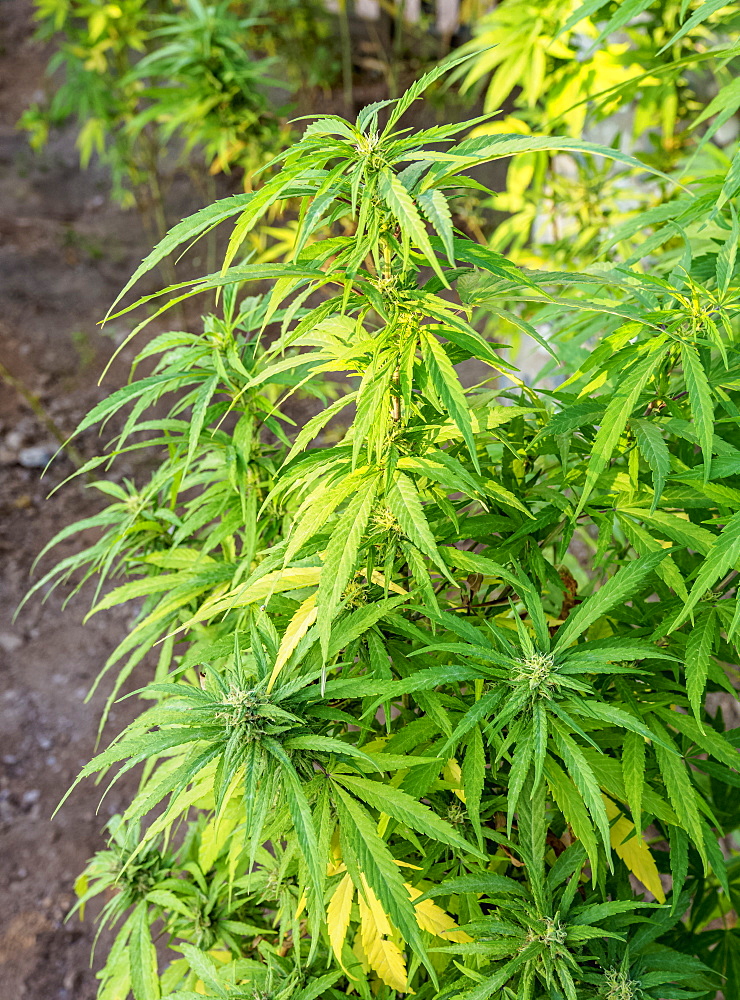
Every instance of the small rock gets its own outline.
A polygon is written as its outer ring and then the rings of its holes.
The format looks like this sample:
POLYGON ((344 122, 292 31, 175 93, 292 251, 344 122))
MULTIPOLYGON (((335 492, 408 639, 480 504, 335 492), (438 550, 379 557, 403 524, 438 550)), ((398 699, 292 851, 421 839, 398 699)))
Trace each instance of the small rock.
POLYGON ((10 632, 0 632, 0 649, 7 653, 12 653, 21 647, 24 644, 22 638, 15 634, 10 632))
POLYGON ((23 444, 24 436, 23 432, 16 429, 11 431, 6 435, 4 443, 5 448, 12 452, 17 453, 23 444))
POLYGON ((22 804, 25 806, 30 806, 37 802, 41 794, 39 789, 30 789, 23 793, 22 800, 22 804))
POLYGON ((53 458, 57 451, 57 447, 53 445, 37 445, 21 449, 18 455, 18 463, 25 468, 44 468, 53 458))
POLYGON ((49 737, 42 735, 37 736, 37 741, 42 750, 49 750, 53 745, 53 741, 49 737))

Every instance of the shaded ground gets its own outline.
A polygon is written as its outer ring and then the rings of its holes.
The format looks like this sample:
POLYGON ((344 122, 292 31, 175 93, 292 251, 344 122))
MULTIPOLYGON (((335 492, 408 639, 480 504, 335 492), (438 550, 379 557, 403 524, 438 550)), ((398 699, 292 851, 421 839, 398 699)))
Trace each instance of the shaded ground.
MULTIPOLYGON (((75 483, 46 501, 48 490, 73 470, 67 460, 56 461, 42 484, 38 465, 56 444, 21 397, 0 380, 0 858, 0 997, 16 1000, 93 1000, 98 984, 89 968, 92 922, 62 921, 74 897, 73 882, 90 855, 103 845, 102 824, 125 802, 126 786, 116 787, 96 816, 98 793, 91 784, 77 792, 53 822, 49 818, 60 797, 93 752, 102 696, 86 707, 82 700, 102 663, 126 631, 130 609, 104 616, 82 628, 85 599, 74 600, 63 612, 62 593, 28 603, 14 623, 11 616, 27 588, 32 561, 44 543, 66 524, 95 510, 95 498, 75 483)), ((45 53, 31 42, 30 2, 6 0, 0 4, 0 363, 39 397, 60 428, 67 434, 89 408, 125 375, 125 359, 116 366, 102 388, 95 383, 121 326, 102 338, 95 326, 124 281, 151 246, 135 212, 121 212, 107 202, 105 175, 95 171, 80 173, 72 135, 56 137, 41 157, 34 156, 13 123, 35 97, 44 77, 45 53)), ((118 710, 112 724, 117 730, 136 709, 127 703, 118 710)), ((81 443, 82 451, 93 452, 93 439, 81 443)), ((194 209, 183 192, 181 210, 194 209)))

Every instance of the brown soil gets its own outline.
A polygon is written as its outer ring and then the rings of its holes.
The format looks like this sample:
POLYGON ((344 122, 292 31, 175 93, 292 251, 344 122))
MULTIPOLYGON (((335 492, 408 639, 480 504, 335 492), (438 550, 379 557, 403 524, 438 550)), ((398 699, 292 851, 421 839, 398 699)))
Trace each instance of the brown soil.
MULTIPOLYGON (((91 782, 77 790, 52 823, 50 814, 94 749, 103 693, 84 706, 85 694, 106 658, 125 633, 131 609, 95 618, 84 628, 85 595, 62 608, 68 591, 29 601, 14 621, 13 614, 29 585, 32 562, 44 544, 65 525, 96 510, 99 501, 77 481, 46 500, 48 492, 74 470, 67 458, 57 459, 41 482, 40 455, 55 451, 55 441, 21 396, 0 379, 0 858, 0 997, 16 1000, 93 1000, 98 986, 89 964, 94 928, 91 919, 63 921, 74 899, 73 882, 92 853, 104 845, 103 826, 111 814, 122 809, 131 784, 116 786, 97 812, 99 791, 91 782)), ((0 364, 39 398, 62 432, 69 433, 92 404, 125 378, 130 352, 118 361, 101 387, 96 383, 113 346, 127 328, 113 323, 102 336, 96 325, 126 279, 152 245, 136 213, 123 211, 110 204, 104 170, 80 171, 71 130, 55 136, 41 156, 33 153, 14 123, 43 87, 47 54, 33 39, 30 0, 5 0, 0 6, 0 364)), ((182 181, 171 192, 173 218, 199 207, 182 181)), ((116 708, 105 741, 134 715, 135 704, 126 702, 116 708)), ((79 444, 86 457, 95 451, 96 442, 92 436, 79 444)))

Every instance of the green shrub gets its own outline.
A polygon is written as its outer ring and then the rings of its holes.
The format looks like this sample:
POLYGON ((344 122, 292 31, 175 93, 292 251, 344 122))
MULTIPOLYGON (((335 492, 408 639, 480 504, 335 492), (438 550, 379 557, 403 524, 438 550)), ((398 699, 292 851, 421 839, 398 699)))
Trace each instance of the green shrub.
MULTIPOLYGON (((582 136, 585 128, 621 149, 633 149, 638 142, 644 161, 663 170, 693 170, 697 128, 709 117, 713 121, 702 137, 706 141, 735 115, 737 41, 740 23, 737 9, 724 5, 650 0, 622 3, 599 0, 582 4, 542 3, 529 0, 504 0, 473 24, 474 38, 462 49, 472 57, 456 71, 464 93, 481 93, 485 110, 494 111, 507 101, 508 116, 480 125, 480 133, 563 134, 582 136)), ((664 193, 660 184, 635 184, 628 171, 615 171, 610 163, 584 155, 563 160, 545 150, 515 155, 507 173, 507 192, 490 199, 488 206, 507 215, 490 236, 489 245, 532 267, 589 267, 606 235, 630 214, 649 210, 664 193)))
POLYGON ((245 15, 239 6, 227 0, 206 5, 199 0, 149 3, 138 0, 104 3, 99 0, 37 0, 38 36, 57 45, 48 70, 58 83, 49 102, 31 106, 18 123, 29 132, 33 147, 42 148, 52 127, 76 118, 81 165, 86 168, 95 153, 110 168, 114 197, 126 206, 137 200, 142 208, 162 211, 161 176, 178 158, 187 160, 195 149, 212 174, 237 169, 249 188, 252 174, 288 142, 289 134, 283 109, 277 106, 289 97, 293 84, 281 70, 279 82, 272 76, 275 60, 264 56, 265 19, 245 15))
POLYGON ((727 731, 714 693, 733 692, 740 558, 740 463, 738 323, 739 153, 630 224, 641 249, 634 262, 603 261, 583 273, 529 271, 456 231, 453 200, 476 186, 469 172, 489 160, 538 149, 594 155, 645 174, 645 167, 628 155, 570 138, 494 135, 460 138, 470 124, 406 130, 401 116, 453 59, 395 100, 364 108, 354 125, 334 115, 313 120, 260 190, 218 203, 179 224, 147 259, 124 291, 166 255, 229 218, 236 219, 222 271, 155 295, 156 316, 183 298, 217 291, 223 314, 206 317, 204 334, 164 333, 140 353, 156 367, 97 406, 82 430, 132 408, 110 454, 150 446, 162 459, 145 486, 97 484, 113 501, 100 515, 62 533, 98 525, 100 540, 47 575, 38 587, 78 576, 127 580, 97 599, 96 611, 133 598, 142 602, 136 625, 107 663, 121 683, 149 650, 160 649, 155 676, 141 694, 153 704, 79 775, 143 767, 140 789, 78 884, 81 902, 116 887, 105 916, 120 928, 102 975, 101 998, 337 998, 341 996, 540 1000, 707 998, 736 989, 740 934, 722 917, 736 905, 738 865, 717 843, 740 825, 736 730, 727 731), (558 360, 558 388, 527 384, 473 322, 480 312, 524 331, 558 360), (303 199, 292 257, 273 265, 239 259, 244 242, 276 202, 303 199), (309 390, 325 405, 296 435, 285 426, 286 400, 309 390), (464 388, 455 366, 473 360, 479 384, 464 388), (161 971, 153 939, 166 940, 176 955, 161 971), (346 392, 332 402, 326 379, 346 377, 346 392), (268 282, 264 295, 239 300, 248 282, 268 282), (166 418, 150 412, 167 393, 174 401, 166 418))

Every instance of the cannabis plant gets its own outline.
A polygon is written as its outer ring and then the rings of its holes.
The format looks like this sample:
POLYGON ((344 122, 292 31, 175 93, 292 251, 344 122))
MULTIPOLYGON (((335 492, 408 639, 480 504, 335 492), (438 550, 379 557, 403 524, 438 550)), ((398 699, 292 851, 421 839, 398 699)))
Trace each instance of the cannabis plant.
MULTIPOLYGON (((617 3, 606 0, 540 3, 527 0, 504 0, 474 24, 475 37, 465 46, 472 58, 457 70, 464 91, 475 92, 485 86, 484 108, 494 110, 507 100, 512 110, 505 118, 482 124, 479 131, 598 136, 620 148, 633 148, 638 142, 645 160, 665 170, 692 171, 698 129, 704 130, 704 139, 721 134, 736 111, 737 42, 740 25, 737 9, 718 3, 638 0, 634 3, 617 3)), ((489 206, 509 214, 488 237, 490 246, 532 266, 576 269, 590 265, 607 231, 636 209, 643 213, 674 192, 660 183, 636 184, 634 176, 587 154, 564 157, 543 150, 515 155, 508 169, 506 193, 489 201, 489 206)))
POLYGON ((486 161, 534 150, 585 152, 646 175, 639 160, 576 139, 514 135, 465 136, 476 122, 413 131, 400 121, 425 87, 455 65, 451 59, 395 100, 369 105, 352 123, 332 114, 311 121, 259 190, 218 203, 179 224, 144 262, 122 293, 161 258, 230 218, 234 221, 222 270, 148 298, 150 313, 133 332, 186 297, 214 293, 221 311, 206 318, 203 334, 164 333, 140 353, 156 367, 100 404, 82 424, 118 420, 110 456, 90 460, 88 472, 130 448, 154 448, 160 462, 144 485, 99 483, 114 501, 92 522, 100 539, 50 573, 45 582, 123 575, 126 583, 99 591, 93 611, 136 599, 139 619, 105 669, 138 673, 149 707, 80 774, 141 772, 140 790, 113 826, 111 848, 94 858, 79 884, 81 900, 113 890, 104 915, 120 929, 101 976, 101 997, 311 1000, 344 996, 540 1000, 708 998, 737 989, 738 933, 716 919, 736 905, 737 865, 717 843, 739 826, 736 730, 727 732, 715 692, 730 691, 740 613, 735 589, 740 557, 740 470, 736 166, 676 192, 669 218, 646 218, 644 257, 664 245, 666 266, 604 265, 582 274, 527 271, 461 233, 453 223, 454 200, 481 186, 470 173, 486 161), (481 314, 523 331, 556 356, 559 388, 533 386, 479 330, 481 314), (300 210, 290 259, 266 265, 243 256, 249 236, 276 203, 298 198, 300 210), (285 425, 290 399, 309 391, 325 403, 297 432, 285 425), (463 361, 477 384, 460 382, 463 361), (154 940, 173 949, 168 964, 154 940))
POLYGON ((268 92, 285 96, 289 87, 272 78, 271 61, 255 52, 261 22, 227 0, 211 4, 188 0, 184 4, 168 2, 144 3, 140 0, 102 3, 97 0, 37 0, 35 16, 41 25, 36 36, 57 46, 47 69, 58 84, 49 102, 31 105, 18 124, 29 132, 32 147, 43 148, 52 127, 76 119, 78 148, 83 169, 96 154, 111 171, 114 199, 127 206, 136 203, 141 210, 155 217, 160 237, 166 230, 162 187, 173 158, 186 159, 194 149, 211 174, 239 169, 248 187, 252 173, 286 143, 289 131, 268 92))

